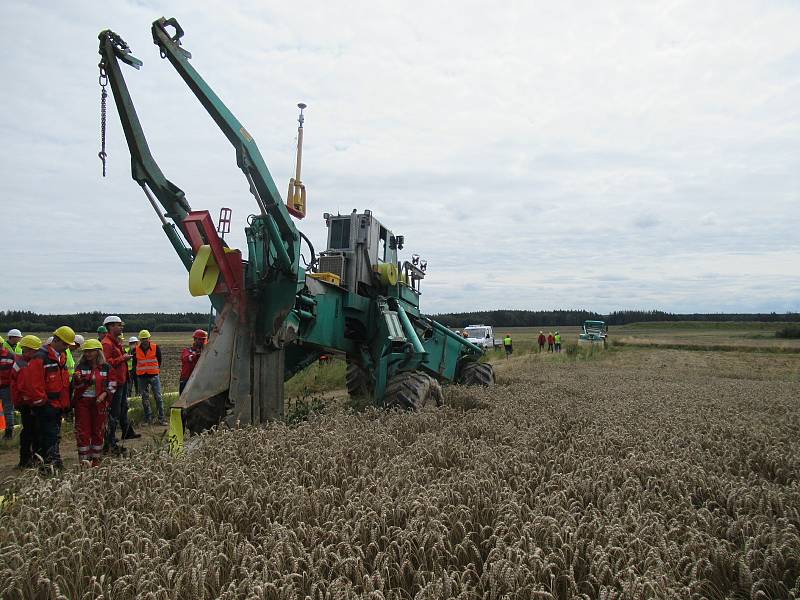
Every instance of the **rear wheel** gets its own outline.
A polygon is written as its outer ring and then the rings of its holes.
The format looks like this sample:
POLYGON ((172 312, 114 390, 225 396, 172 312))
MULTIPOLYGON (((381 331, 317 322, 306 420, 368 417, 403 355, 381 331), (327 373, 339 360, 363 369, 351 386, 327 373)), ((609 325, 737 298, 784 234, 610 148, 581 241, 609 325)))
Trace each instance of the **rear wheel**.
POLYGON ((457 383, 464 385, 469 385, 492 386, 496 382, 492 365, 488 363, 469 362, 463 366, 457 379, 457 383))
POLYGON ((368 397, 372 396, 373 387, 371 378, 369 374, 361 365, 354 363, 348 361, 346 372, 346 385, 348 393, 351 398, 368 397))
POLYGON ((409 371, 398 374, 389 381, 384 397, 384 407, 389 408, 397 408, 405 410, 420 410, 428 406, 438 406, 442 404, 443 398, 441 387, 438 381, 426 374, 419 371, 409 371))

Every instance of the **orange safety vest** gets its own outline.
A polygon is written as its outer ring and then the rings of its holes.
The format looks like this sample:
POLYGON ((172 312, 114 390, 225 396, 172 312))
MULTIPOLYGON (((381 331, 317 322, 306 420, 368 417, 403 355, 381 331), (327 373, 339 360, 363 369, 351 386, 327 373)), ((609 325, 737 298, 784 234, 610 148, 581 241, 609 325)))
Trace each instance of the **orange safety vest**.
POLYGON ((159 365, 157 359, 157 345, 151 342, 150 346, 146 354, 143 350, 141 344, 137 346, 135 351, 136 359, 136 372, 137 376, 148 375, 158 375, 160 371, 159 365))

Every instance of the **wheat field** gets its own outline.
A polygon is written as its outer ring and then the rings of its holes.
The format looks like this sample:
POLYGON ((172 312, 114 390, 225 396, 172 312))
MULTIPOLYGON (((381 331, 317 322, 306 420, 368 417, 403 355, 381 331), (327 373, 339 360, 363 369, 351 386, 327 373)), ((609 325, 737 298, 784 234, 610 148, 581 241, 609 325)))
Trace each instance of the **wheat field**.
POLYGON ((156 449, 91 470, 46 479, 32 474, 9 480, 0 521, 0 597, 5 599, 394 598, 626 598, 800 598, 800 357, 793 355, 623 348, 595 355, 518 355, 497 361, 498 385, 492 389, 446 387, 446 406, 416 414, 370 410, 355 414, 333 407, 297 424, 223 431, 203 436, 180 457, 156 449))

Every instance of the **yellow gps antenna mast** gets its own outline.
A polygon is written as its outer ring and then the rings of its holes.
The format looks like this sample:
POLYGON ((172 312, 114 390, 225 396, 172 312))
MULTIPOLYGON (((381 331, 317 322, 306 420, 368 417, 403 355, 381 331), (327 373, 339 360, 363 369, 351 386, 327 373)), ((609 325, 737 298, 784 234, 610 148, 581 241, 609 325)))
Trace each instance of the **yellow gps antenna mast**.
POLYGON ((295 177, 290 179, 287 197, 287 209, 290 214, 300 219, 304 218, 306 214, 306 191, 305 186, 301 180, 302 147, 303 139, 303 127, 304 119, 303 110, 308 106, 302 102, 297 105, 300 110, 298 121, 299 123, 298 131, 297 152, 295 177))

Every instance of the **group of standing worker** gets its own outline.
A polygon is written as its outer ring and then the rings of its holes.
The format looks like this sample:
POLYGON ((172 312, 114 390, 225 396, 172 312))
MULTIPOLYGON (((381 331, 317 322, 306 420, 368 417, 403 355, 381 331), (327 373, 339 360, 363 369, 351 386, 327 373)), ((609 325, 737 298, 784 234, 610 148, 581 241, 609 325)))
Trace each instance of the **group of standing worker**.
MULTIPOLYGON (((537 339, 539 352, 543 352, 547 344, 547 351, 558 353, 562 351, 562 337, 559 331, 549 332, 546 336, 541 329, 537 339)), ((513 341, 510 334, 506 334, 502 340, 502 344, 507 358, 513 353, 513 341)), ((466 330, 459 334, 466 338, 468 337, 466 330)))
MULTIPOLYGON (((540 330, 537 340, 539 348, 539 352, 543 352, 546 343, 548 352, 561 352, 562 346, 562 340, 559 331, 555 331, 555 333, 550 332, 546 335, 540 330)), ((503 339, 503 344, 507 357, 513 353, 513 342, 510 334, 507 334, 503 339)))
MULTIPOLYGON (((79 460, 97 466, 104 453, 124 454, 124 449, 115 435, 119 426, 122 440, 141 437, 128 420, 128 399, 135 387, 141 393, 145 423, 155 423, 149 397, 151 390, 155 400, 159 425, 166 425, 160 378, 162 359, 161 349, 153 342, 149 331, 141 330, 138 337, 129 337, 127 349, 122 344, 123 321, 119 316, 109 315, 98 329, 98 338, 86 340, 67 325, 57 328, 46 342, 33 335, 22 335, 18 329, 9 330, 7 341, 0 337, 0 398, 3 410, 0 420, 5 439, 12 439, 14 430, 14 410, 19 411, 21 421, 19 469, 41 464, 59 468, 63 466, 60 454, 61 425, 63 417, 74 410, 74 426, 79 460), (76 362, 72 354, 81 350, 80 359, 76 362)), ((180 378, 180 392, 185 387, 209 336, 200 328, 194 332, 192 346, 183 350, 180 378)))
POLYGON ((545 344, 547 344, 547 352, 561 352, 562 341, 560 333, 556 330, 555 333, 550 332, 545 336, 544 332, 541 329, 537 340, 540 352, 543 352, 545 344))

